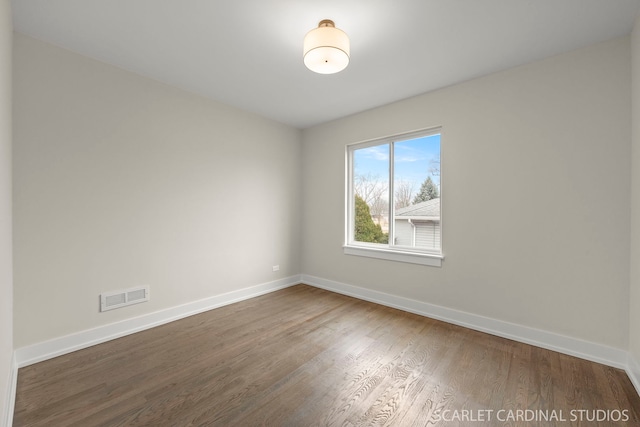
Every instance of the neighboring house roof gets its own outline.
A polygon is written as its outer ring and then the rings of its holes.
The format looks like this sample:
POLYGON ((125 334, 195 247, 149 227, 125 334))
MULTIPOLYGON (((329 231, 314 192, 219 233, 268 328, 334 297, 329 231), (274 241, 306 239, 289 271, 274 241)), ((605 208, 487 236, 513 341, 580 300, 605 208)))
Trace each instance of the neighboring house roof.
POLYGON ((428 201, 422 202, 402 208, 395 210, 395 219, 413 219, 437 221, 440 221, 440 198, 436 198, 428 201))

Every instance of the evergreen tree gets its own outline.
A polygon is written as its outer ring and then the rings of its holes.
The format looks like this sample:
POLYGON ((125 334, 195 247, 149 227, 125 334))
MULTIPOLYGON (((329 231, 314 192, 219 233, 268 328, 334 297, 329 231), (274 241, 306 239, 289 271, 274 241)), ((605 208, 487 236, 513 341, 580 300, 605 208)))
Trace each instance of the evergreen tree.
POLYGON ((375 224, 371 218, 370 209, 366 202, 361 197, 356 194, 355 199, 355 240, 360 242, 381 243, 388 243, 388 234, 383 233, 382 229, 379 224, 375 224))
POLYGON ((413 200, 413 204, 415 204, 437 198, 439 197, 439 193, 437 188, 430 177, 428 177, 421 186, 420 190, 413 200))

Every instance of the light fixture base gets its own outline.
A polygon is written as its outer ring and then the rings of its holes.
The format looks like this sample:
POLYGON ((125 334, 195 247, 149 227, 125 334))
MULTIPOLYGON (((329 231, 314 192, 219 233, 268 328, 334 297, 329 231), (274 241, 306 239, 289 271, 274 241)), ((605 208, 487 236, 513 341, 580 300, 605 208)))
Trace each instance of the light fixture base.
POLYGON ((318 27, 331 27, 335 28, 335 22, 329 19, 324 19, 319 22, 318 27))

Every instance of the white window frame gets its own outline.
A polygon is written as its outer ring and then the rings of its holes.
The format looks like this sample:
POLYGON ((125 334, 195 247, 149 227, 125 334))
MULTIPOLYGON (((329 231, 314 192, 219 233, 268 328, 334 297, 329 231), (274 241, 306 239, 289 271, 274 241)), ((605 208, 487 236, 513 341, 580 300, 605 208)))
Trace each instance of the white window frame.
POLYGON ((443 204, 441 200, 440 213, 440 251, 434 251, 426 249, 412 248, 390 244, 382 244, 354 241, 355 215, 354 196, 353 191, 354 179, 353 154, 356 150, 381 145, 389 144, 389 228, 389 241, 394 237, 393 230, 395 224, 393 202, 394 188, 394 154, 393 143, 437 134, 441 134, 440 157, 440 195, 442 199, 442 137, 443 133, 441 127, 434 127, 356 143, 348 144, 345 151, 346 175, 346 186, 345 238, 343 248, 344 254, 359 256, 438 267, 441 267, 444 258, 443 251, 443 204))

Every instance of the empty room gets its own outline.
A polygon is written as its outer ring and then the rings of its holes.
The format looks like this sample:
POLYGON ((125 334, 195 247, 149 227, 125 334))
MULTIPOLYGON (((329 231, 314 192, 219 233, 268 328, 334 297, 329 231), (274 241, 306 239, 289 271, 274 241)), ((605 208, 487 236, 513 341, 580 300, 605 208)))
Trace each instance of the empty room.
POLYGON ((0 426, 638 426, 640 417, 640 0, 306 0, 179 1, 175 0, 0 0, 0 426))

